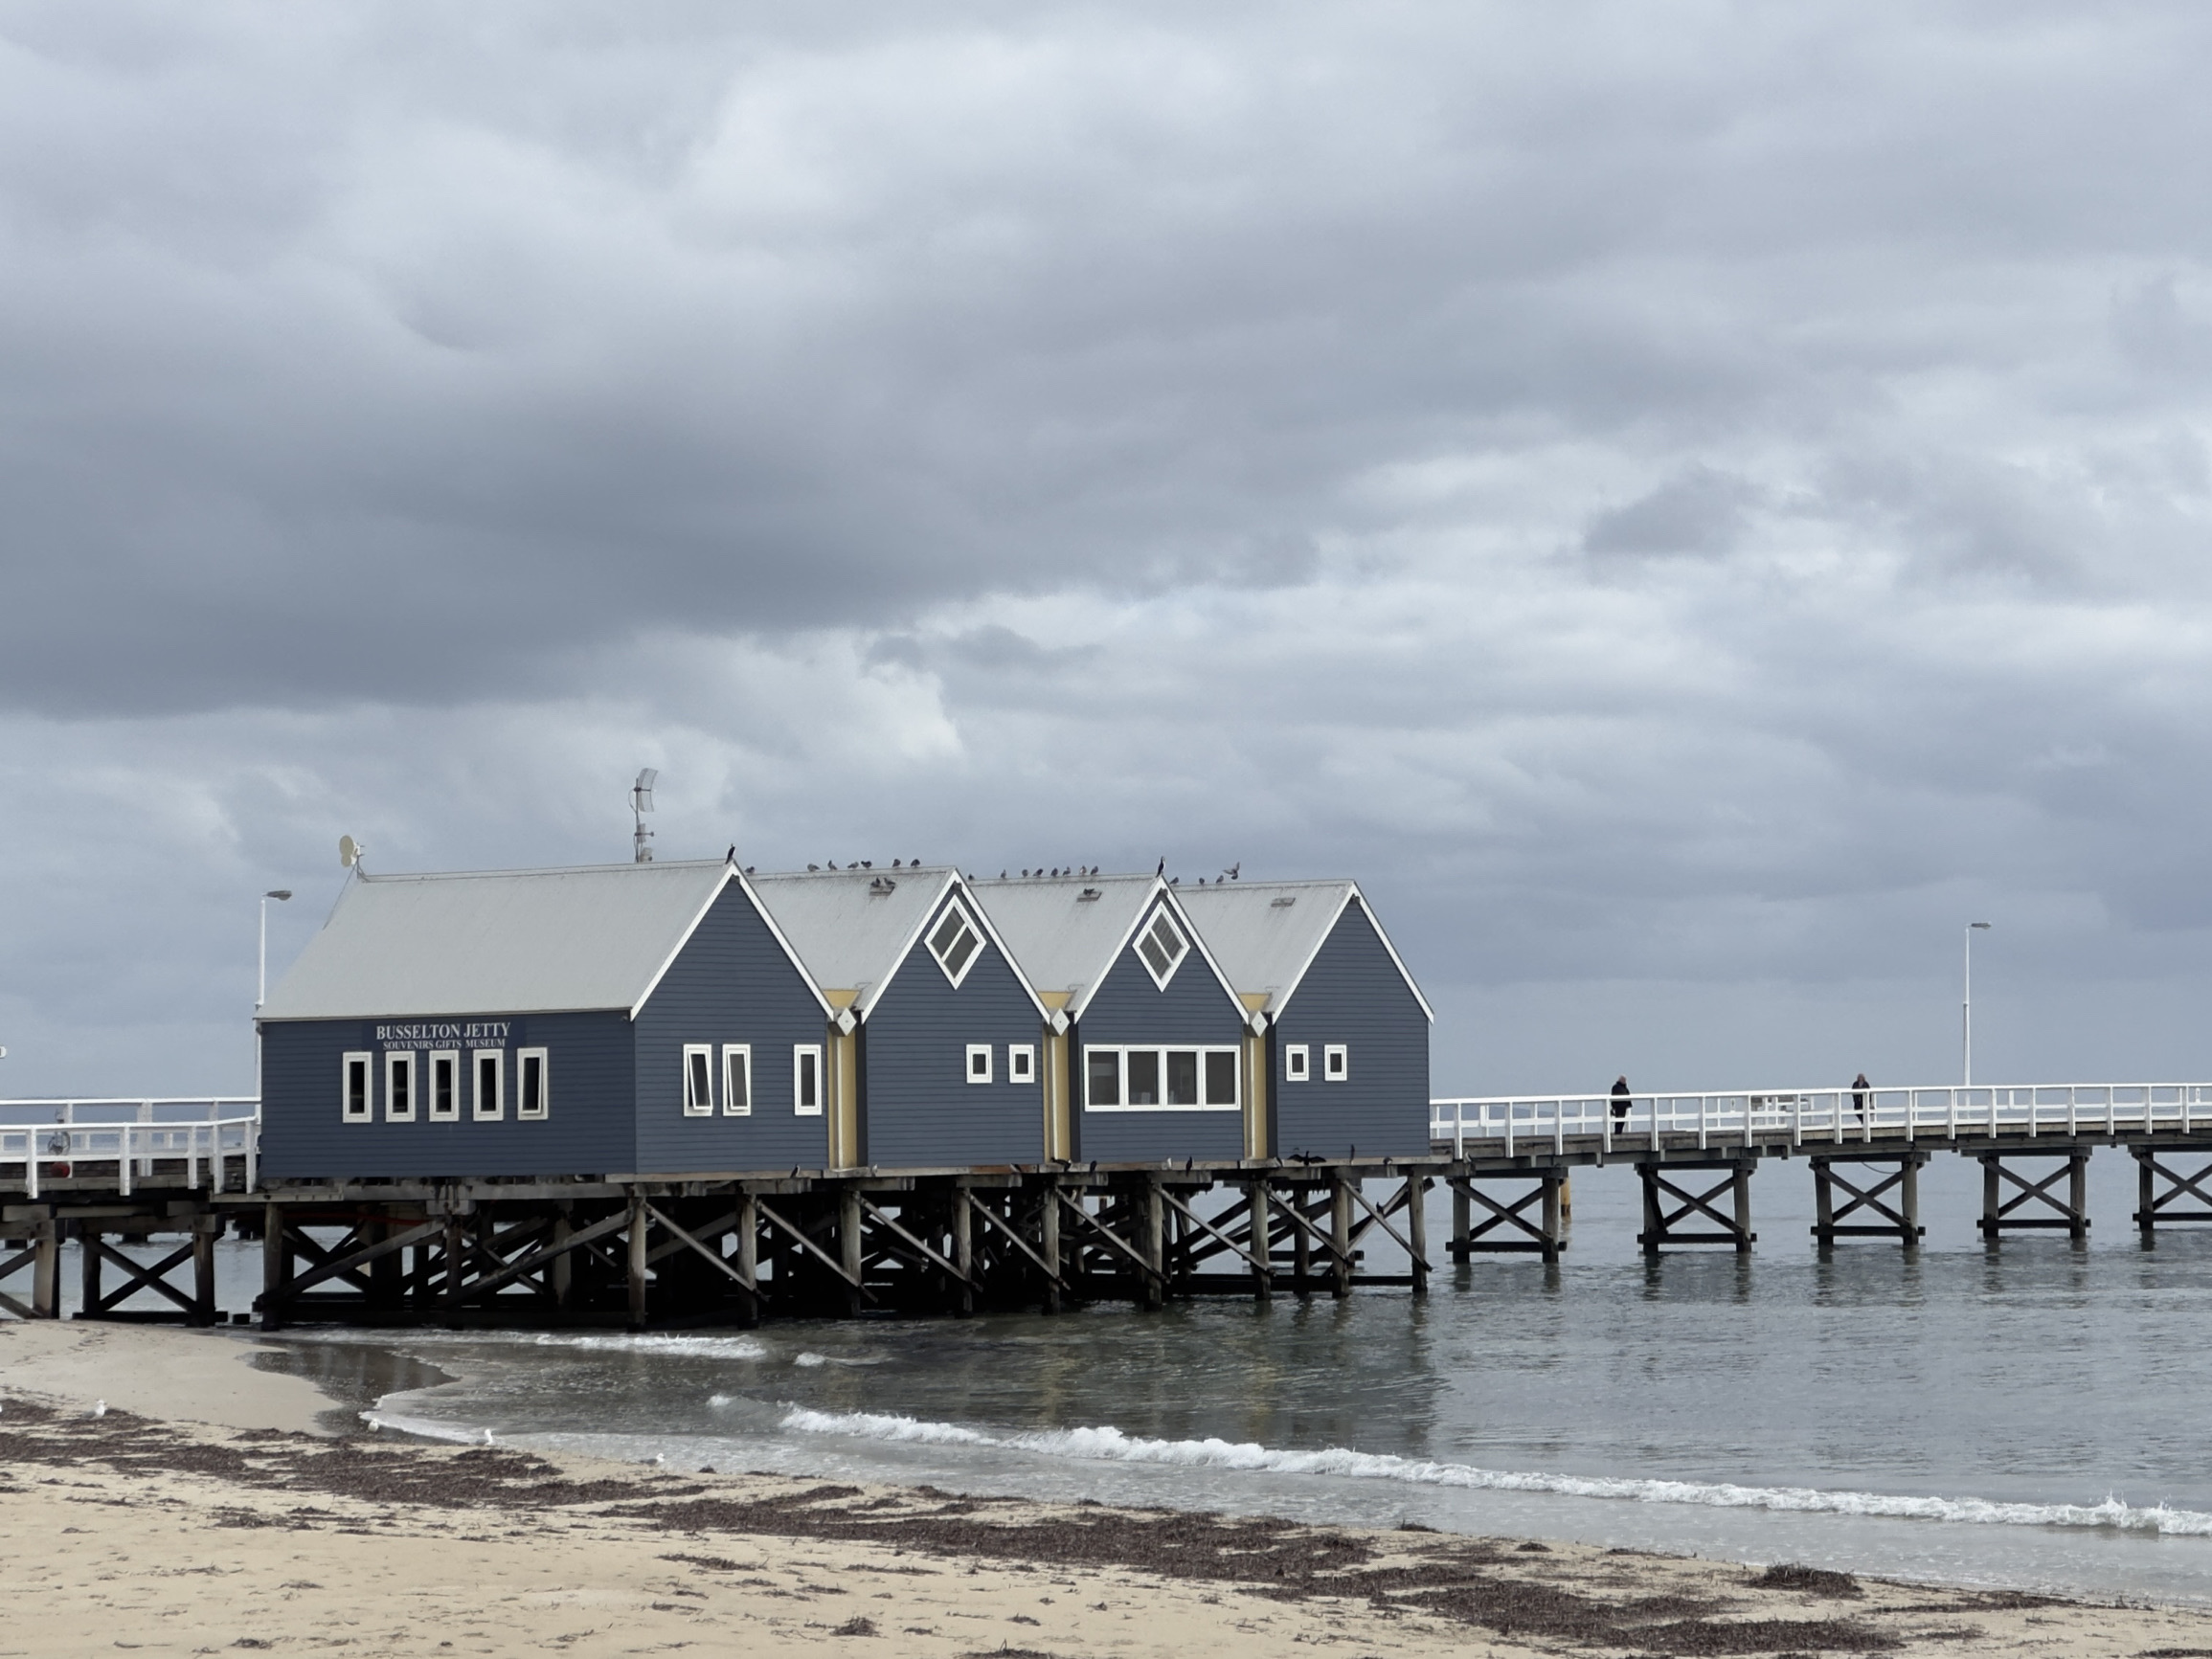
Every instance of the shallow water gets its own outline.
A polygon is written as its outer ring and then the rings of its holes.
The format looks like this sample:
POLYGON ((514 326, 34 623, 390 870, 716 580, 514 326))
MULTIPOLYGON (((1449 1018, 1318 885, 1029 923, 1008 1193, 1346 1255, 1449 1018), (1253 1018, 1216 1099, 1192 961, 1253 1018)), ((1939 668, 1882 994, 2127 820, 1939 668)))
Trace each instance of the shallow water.
MULTIPOLYGON (((1256 1308, 1242 1300, 1072 1313, 770 1326, 757 1333, 671 1335, 292 1333, 302 1351, 387 1346, 439 1366, 458 1380, 387 1395, 373 1414, 394 1428, 706 1464, 1389 1525, 1400 1521, 1970 1581, 2196 1600, 2212 1597, 2212 1234, 2170 1233, 2147 1252, 2128 1225, 2134 1166, 2108 1152, 2092 1162, 2092 1201, 2104 1236, 2083 1248, 2044 1235, 1987 1250, 1975 1239, 1979 1170, 1940 1156, 1923 1181, 1928 1248, 1859 1242, 1822 1258, 1809 1243, 1810 1182, 1801 1164, 1771 1166, 1756 1178, 1761 1242, 1754 1255, 1673 1253, 1648 1265, 1633 1244, 1636 1183, 1625 1168, 1580 1174, 1568 1264, 1493 1258, 1440 1274, 1425 1304, 1395 1290, 1256 1308)), ((1430 1231, 1444 1237, 1449 1205, 1437 1199, 1430 1231)))

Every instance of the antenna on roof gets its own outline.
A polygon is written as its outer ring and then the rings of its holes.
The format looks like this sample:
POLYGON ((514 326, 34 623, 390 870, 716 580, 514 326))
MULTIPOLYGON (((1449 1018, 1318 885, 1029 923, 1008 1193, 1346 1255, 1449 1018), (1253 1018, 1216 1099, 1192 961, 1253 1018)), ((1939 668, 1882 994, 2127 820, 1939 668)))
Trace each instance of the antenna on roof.
POLYGON ((653 862, 652 851, 649 843, 654 834, 643 824, 643 816, 654 810, 653 790, 658 774, 656 769, 648 767, 640 770, 631 792, 635 826, 634 841, 634 863, 641 863, 653 862))
POLYGON ((348 834, 340 837, 338 849, 342 867, 354 870, 361 863, 365 849, 354 838, 348 834))

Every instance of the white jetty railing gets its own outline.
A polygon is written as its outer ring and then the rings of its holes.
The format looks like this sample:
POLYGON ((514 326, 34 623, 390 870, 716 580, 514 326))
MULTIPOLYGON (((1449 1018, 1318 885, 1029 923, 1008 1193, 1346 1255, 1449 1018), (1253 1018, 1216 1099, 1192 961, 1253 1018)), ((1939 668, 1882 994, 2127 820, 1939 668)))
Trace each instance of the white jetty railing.
POLYGON ((1432 1101, 1431 1145, 1450 1144, 1457 1157, 1473 1143, 1490 1150, 1501 1143, 1506 1155, 1536 1142, 1564 1152, 1568 1139, 1658 1150, 1665 1136, 1695 1134, 1698 1147, 1786 1140, 1791 1145, 2021 1135, 2212 1131, 2212 1084, 2093 1084, 1756 1089, 1711 1093, 1633 1094, 1623 1114, 1611 1094, 1440 1099, 1432 1101))
POLYGON ((204 1173, 213 1191, 226 1191, 229 1161, 237 1160, 242 1190, 251 1192, 258 1178, 259 1101, 251 1097, 150 1097, 98 1099, 0 1099, 0 1177, 12 1173, 24 1180, 29 1198, 39 1198, 42 1179, 70 1176, 81 1162, 116 1164, 121 1194, 131 1195, 134 1179, 150 1178, 155 1159, 183 1160, 188 1187, 200 1188, 204 1173))

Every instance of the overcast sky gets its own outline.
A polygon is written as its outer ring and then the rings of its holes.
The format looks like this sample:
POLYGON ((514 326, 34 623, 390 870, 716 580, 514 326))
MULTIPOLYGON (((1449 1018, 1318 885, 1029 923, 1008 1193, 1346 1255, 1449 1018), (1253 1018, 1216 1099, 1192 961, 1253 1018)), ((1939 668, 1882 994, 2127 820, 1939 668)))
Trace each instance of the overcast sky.
POLYGON ((1961 928, 1977 919, 1976 1072, 1982 1077, 2212 1077, 2212 9, 2174 4, 1004 5, 88 6, 0 0, 0 1093, 249 1088, 257 895, 271 886, 273 975, 328 912, 345 831, 386 871, 626 859, 630 774, 658 765, 661 857, 740 855, 764 868, 916 855, 986 873, 1031 863, 1359 877, 1435 1003, 1438 1091, 1730 1086, 1956 1076, 1961 928))

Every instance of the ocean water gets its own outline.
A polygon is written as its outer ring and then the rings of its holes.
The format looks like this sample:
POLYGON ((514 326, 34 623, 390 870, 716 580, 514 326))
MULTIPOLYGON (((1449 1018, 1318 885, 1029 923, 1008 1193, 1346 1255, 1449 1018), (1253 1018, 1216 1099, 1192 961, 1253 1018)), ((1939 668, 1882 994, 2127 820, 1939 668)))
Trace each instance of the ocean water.
MULTIPOLYGON (((1753 1183, 1760 1241, 1753 1255, 1684 1251, 1647 1261, 1634 1244, 1638 1188, 1625 1167, 1576 1175, 1572 1244, 1562 1267, 1501 1257, 1440 1270, 1425 1302, 1387 1289, 1332 1299, 1210 1300, 1148 1313, 1112 1305, 1063 1314, 775 1324, 756 1332, 673 1334, 292 1332, 269 1362, 389 1388, 360 1405, 386 1432, 571 1448, 687 1468, 762 1468, 1067 1498, 1274 1513, 1307 1519, 1563 1538, 1960 1581, 2173 1600, 2212 1601, 2212 1231, 2172 1231, 2145 1250, 2132 1226, 2133 1163, 2108 1151, 2092 1160, 2093 1240, 2086 1248, 2047 1235, 1978 1242, 1979 1169, 1941 1154, 1923 1177, 1924 1249, 1858 1241, 1821 1256, 1810 1243, 1811 1181, 1802 1163, 1767 1166, 1753 1183)), ((1447 1236, 1449 1203, 1433 1199, 1431 1239, 1447 1236)))

